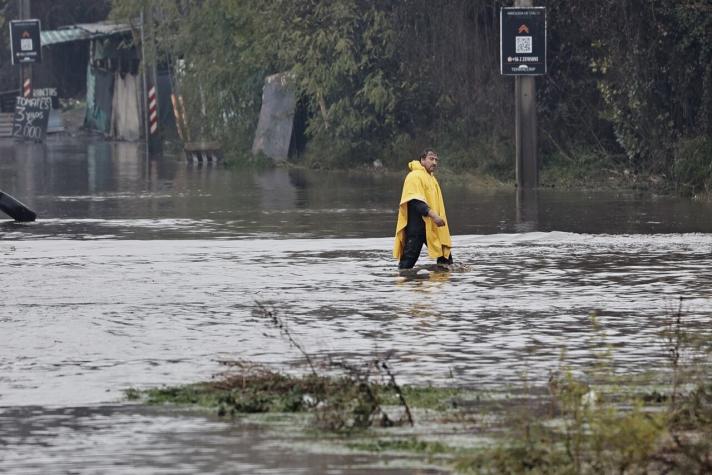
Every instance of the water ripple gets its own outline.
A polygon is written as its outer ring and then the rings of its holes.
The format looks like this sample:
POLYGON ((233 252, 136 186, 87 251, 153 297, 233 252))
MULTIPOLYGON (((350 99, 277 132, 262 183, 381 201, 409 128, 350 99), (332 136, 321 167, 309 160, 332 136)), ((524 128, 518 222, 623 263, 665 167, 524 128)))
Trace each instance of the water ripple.
POLYGON ((640 371, 664 364, 658 335, 665 317, 673 311, 680 296, 685 297, 684 309, 691 326, 705 324, 712 315, 712 276, 704 271, 712 265, 712 236, 700 234, 642 235, 589 235, 541 231, 534 233, 454 237, 457 260, 465 265, 450 273, 433 272, 419 278, 399 277, 390 254, 391 239, 297 239, 146 241, 116 240, 86 241, 64 240, 19 241, 0 247, 4 268, 13 270, 1 276, 6 298, 0 302, 0 380, 7 382, 0 391, 0 405, 97 403, 117 400, 123 388, 187 382, 204 379, 220 369, 215 356, 253 360, 289 370, 302 358, 254 310, 258 300, 276 310, 311 354, 354 359, 385 351, 394 351, 393 366, 402 382, 497 386, 517 381, 523 372, 542 379, 556 364, 563 348, 573 365, 590 363, 596 335, 588 315, 596 312, 624 370, 640 371))

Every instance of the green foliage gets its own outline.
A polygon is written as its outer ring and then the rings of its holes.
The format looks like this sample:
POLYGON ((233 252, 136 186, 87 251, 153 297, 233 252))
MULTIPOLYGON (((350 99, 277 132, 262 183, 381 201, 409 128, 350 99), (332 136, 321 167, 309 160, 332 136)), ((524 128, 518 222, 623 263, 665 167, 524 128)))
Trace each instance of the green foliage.
POLYGON ((402 439, 377 439, 364 442, 349 444, 349 447, 359 450, 363 450, 373 452, 396 451, 423 453, 430 455, 454 452, 452 448, 441 442, 433 441, 426 441, 413 437, 402 439))
POLYGON ((343 0, 328 2, 306 0, 301 2, 277 1, 268 14, 277 19, 275 41, 282 64, 290 68, 296 79, 295 84, 298 94, 307 96, 314 119, 309 123, 308 132, 313 136, 323 134, 331 138, 348 140, 356 148, 382 138, 384 132, 394 127, 397 89, 393 75, 398 65, 394 62, 395 44, 386 13, 378 9, 374 3, 355 0, 343 0))
POLYGON ((580 147, 572 148, 568 153, 560 149, 544 157, 540 178, 540 182, 543 186, 564 187, 574 185, 579 188, 584 188, 593 184, 598 187, 608 182, 613 186, 619 186, 626 178, 626 163, 621 164, 619 158, 612 156, 602 155, 598 149, 580 147))
POLYGON ((381 410, 381 394, 389 390, 385 387, 369 381, 356 381, 348 377, 330 377, 311 374, 301 377, 294 377, 266 370, 235 374, 213 382, 144 390, 129 389, 125 392, 129 400, 143 399, 149 404, 164 404, 193 405, 215 410, 220 415, 258 413, 312 412, 319 427, 332 431, 347 431, 367 428, 376 423, 390 422, 381 410))
MULTIPOLYGON (((454 388, 427 386, 423 387, 413 386, 403 386, 403 395, 411 406, 423 409, 446 410, 451 408, 454 400, 467 394, 467 391, 454 388)), ((394 405, 398 403, 397 396, 393 390, 384 392, 384 404, 389 404, 394 405)))
POLYGON ((690 139, 682 139, 678 142, 674 152, 674 160, 672 170, 675 183, 682 192, 686 194, 693 194, 712 191, 712 138, 708 136, 700 136, 690 139))
POLYGON ((3 28, 3 30, 7 28, 7 23, 8 19, 6 15, 6 9, 7 5, 9 2, 9 0, 0 0, 0 28, 3 28))
MULTIPOLYGON (((113 18, 136 18, 145 5, 154 10, 156 39, 161 60, 176 65, 182 59, 184 67, 176 79, 187 103, 194 133, 219 138, 227 148, 242 156, 249 150, 257 119, 263 80, 269 74, 288 72, 304 113, 307 147, 303 157, 308 165, 320 167, 370 164, 376 157, 389 166, 399 166, 425 145, 449 150, 454 169, 471 169, 509 179, 513 168, 513 79, 499 75, 498 39, 499 8, 511 5, 509 1, 474 0, 387 2, 372 0, 266 0, 158 1, 113 0, 113 18)), ((708 37, 712 24, 710 0, 600 0, 555 0, 547 2, 548 34, 548 74, 536 79, 541 151, 553 166, 568 166, 562 157, 576 157, 581 150, 600 159, 589 167, 618 168, 665 177, 690 190, 705 189, 707 176, 697 165, 699 154, 690 159, 689 144, 712 134, 712 47, 708 37)))
POLYGON ((31 7, 32 17, 40 19, 43 30, 49 30, 58 28, 69 24, 84 23, 88 23, 105 20, 111 9, 111 0, 74 0, 70 2, 59 2, 55 0, 31 0, 31 7))
POLYGON ((644 408, 642 403, 633 401, 633 407, 623 408, 591 395, 592 388, 573 377, 572 372, 566 372, 552 391, 552 403, 556 410, 555 417, 542 418, 527 414, 521 419, 513 419, 510 423, 515 427, 500 444, 487 448, 475 450, 458 458, 455 468, 466 473, 609 473, 643 473, 654 465, 654 457, 665 437, 667 416, 663 411, 651 411, 650 405, 644 408))
POLYGON ((662 173, 670 169, 675 146, 681 138, 709 134, 710 128, 712 81, 710 65, 712 54, 707 35, 712 24, 712 17, 707 11, 710 7, 709 2, 668 0, 652 3, 638 0, 604 2, 609 15, 596 17, 595 27, 608 27, 596 38, 597 56, 592 60, 593 67, 601 73, 598 87, 605 104, 604 117, 612 123, 617 139, 624 149, 634 167, 662 173), (607 34, 612 26, 622 33, 615 35, 607 34))
POLYGON ((680 310, 667 316, 661 335, 665 352, 669 355, 673 384, 667 397, 655 391, 637 395, 628 388, 617 386, 592 385, 593 381, 615 380, 612 355, 604 330, 593 314, 592 321, 594 333, 591 343, 595 363, 589 372, 590 379, 573 372, 564 365, 549 379, 550 413, 528 411, 519 417, 512 416, 504 422, 511 427, 498 445, 472 450, 457 458, 456 470, 467 473, 556 473, 567 474, 604 473, 709 473, 712 468, 712 387, 709 381, 710 360, 709 331, 689 328, 683 316, 681 299, 680 310), (695 353, 699 358, 694 368, 685 368, 681 356, 695 353), (694 384, 694 389, 685 394, 678 394, 683 383, 694 384))
POLYGON ((197 2, 162 0, 147 2, 143 0, 114 0, 113 19, 125 21, 136 18, 150 7, 155 22, 147 26, 147 55, 151 61, 154 57, 150 43, 155 38, 157 62, 172 67, 175 92, 183 98, 189 130, 188 140, 220 139, 229 157, 240 156, 250 147, 259 109, 260 94, 264 78, 272 70, 276 53, 265 47, 263 28, 270 28, 259 21, 260 3, 254 0, 197 2))
POLYGON ((443 166, 457 172, 468 170, 474 170, 484 175, 493 177, 500 180, 514 180, 515 151, 513 143, 496 135, 482 136, 465 139, 450 138, 444 141, 438 148, 442 156, 447 158, 443 166))
POLYGON ((542 444, 535 440, 528 438, 524 441, 518 440, 509 445, 502 445, 476 451, 470 454, 460 456, 455 463, 455 468, 458 473, 487 474, 518 474, 522 473, 539 474, 556 474, 575 473, 567 462, 563 451, 555 449, 549 445, 542 444))

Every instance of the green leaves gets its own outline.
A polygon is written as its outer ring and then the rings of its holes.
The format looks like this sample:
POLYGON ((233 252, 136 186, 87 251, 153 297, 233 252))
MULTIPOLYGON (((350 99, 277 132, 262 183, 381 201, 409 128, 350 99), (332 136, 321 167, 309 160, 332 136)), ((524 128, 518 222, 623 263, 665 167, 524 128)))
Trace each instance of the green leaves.
MULTIPOLYGON (((511 79, 499 75, 499 8, 512 2, 481 0, 410 0, 406 2, 375 0, 179 0, 113 0, 114 18, 135 18, 144 6, 152 6, 156 19, 156 39, 163 61, 174 64, 181 59, 186 69, 178 84, 192 116, 206 131, 247 151, 258 116, 263 79, 270 74, 290 71, 304 117, 307 138, 315 150, 322 148, 320 162, 358 160, 363 156, 377 157, 395 143, 408 143, 455 144, 457 148, 493 149, 481 140, 513 141, 513 85, 511 79)), ((599 0, 555 0, 547 2, 549 74, 537 79, 537 103, 541 127, 549 132, 550 141, 542 141, 544 153, 591 148, 605 155, 627 154, 633 170, 663 172, 672 167, 673 150, 680 139, 712 134, 712 43, 708 38, 712 25, 708 0, 599 0)), ((472 169, 489 158, 478 153, 469 158, 472 169)))

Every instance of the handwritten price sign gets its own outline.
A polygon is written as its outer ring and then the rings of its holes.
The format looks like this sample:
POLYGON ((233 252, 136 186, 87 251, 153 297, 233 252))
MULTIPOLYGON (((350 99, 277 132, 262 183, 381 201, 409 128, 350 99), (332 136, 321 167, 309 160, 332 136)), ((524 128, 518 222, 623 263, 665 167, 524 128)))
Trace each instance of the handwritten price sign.
POLYGON ((45 139, 51 105, 51 97, 35 97, 31 98, 17 97, 15 111, 13 119, 13 136, 19 138, 23 138, 41 141, 45 139))

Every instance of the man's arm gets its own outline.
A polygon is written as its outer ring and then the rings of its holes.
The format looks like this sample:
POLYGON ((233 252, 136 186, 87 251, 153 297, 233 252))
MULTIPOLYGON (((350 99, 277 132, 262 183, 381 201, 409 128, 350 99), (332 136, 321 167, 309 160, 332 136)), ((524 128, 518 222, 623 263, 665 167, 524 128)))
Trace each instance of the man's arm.
POLYGON ((437 226, 440 227, 445 225, 445 221, 435 212, 431 209, 430 209, 426 203, 420 200, 415 199, 411 200, 414 206, 415 211, 420 215, 424 217, 430 217, 437 226))
POLYGON ((435 224, 439 227, 445 226, 445 221, 436 213, 431 209, 428 212, 427 216, 431 218, 435 224))

